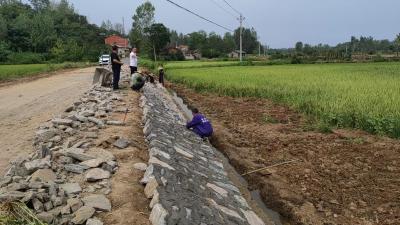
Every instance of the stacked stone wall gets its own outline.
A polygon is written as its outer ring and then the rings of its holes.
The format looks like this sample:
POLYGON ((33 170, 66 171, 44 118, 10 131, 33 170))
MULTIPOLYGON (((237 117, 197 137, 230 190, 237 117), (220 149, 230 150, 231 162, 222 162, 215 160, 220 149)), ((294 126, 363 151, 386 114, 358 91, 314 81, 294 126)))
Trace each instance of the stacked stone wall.
POLYGON ((157 225, 169 224, 184 225, 263 225, 263 221, 254 213, 238 189, 230 180, 217 150, 185 127, 186 120, 166 90, 158 85, 146 84, 140 105, 143 109, 144 135, 149 143, 150 160, 142 183, 146 184, 145 191, 146 196, 152 199, 150 205, 152 209, 150 217, 152 224, 157 225))

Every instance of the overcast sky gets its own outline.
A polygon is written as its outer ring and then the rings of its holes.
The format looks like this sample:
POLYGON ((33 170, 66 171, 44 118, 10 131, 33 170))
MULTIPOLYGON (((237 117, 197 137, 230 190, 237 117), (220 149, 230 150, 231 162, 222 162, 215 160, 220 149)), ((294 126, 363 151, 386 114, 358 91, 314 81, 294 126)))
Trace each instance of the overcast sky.
MULTIPOLYGON (((260 37, 261 42, 273 48, 293 47, 295 42, 302 41, 306 43, 315 44, 323 43, 332 45, 349 40, 352 35, 359 36, 372 36, 378 39, 388 39, 393 40, 396 34, 400 33, 400 0, 226 0, 246 17, 245 26, 255 27, 260 37)), ((130 29, 132 22, 131 18, 137 6, 146 0, 109 0, 105 1, 93 0, 70 0, 78 12, 87 16, 90 22, 100 24, 104 20, 110 19, 114 23, 121 22, 124 16, 126 30, 130 29)), ((208 23, 172 5, 165 0, 151 0, 156 8, 156 21, 163 23, 169 28, 179 32, 188 33, 202 29, 208 32, 213 31, 223 34, 225 30, 208 23)), ((218 5, 235 14, 223 0, 172 0, 175 2, 205 17, 231 29, 235 29, 239 23, 233 16, 221 9, 218 5)))

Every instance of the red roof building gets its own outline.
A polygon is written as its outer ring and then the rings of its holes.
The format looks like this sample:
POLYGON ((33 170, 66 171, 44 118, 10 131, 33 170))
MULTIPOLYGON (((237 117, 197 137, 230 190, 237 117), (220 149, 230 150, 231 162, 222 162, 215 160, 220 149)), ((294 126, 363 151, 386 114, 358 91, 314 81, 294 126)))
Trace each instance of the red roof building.
POLYGON ((105 44, 112 46, 112 45, 116 45, 121 48, 129 48, 129 40, 125 38, 121 37, 117 35, 111 35, 105 39, 105 44))

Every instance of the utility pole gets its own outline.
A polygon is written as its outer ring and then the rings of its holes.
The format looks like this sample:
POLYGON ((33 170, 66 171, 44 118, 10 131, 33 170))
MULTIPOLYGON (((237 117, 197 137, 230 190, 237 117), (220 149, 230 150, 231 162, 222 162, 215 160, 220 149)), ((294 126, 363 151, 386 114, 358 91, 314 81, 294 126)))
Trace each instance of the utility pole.
POLYGON ((245 18, 244 18, 241 13, 239 18, 240 26, 240 62, 244 61, 243 60, 243 55, 242 57, 243 52, 242 37, 243 30, 242 32, 243 28, 243 22, 245 18))
POLYGON ((258 54, 260 58, 261 54, 261 43, 259 41, 259 54, 258 54))

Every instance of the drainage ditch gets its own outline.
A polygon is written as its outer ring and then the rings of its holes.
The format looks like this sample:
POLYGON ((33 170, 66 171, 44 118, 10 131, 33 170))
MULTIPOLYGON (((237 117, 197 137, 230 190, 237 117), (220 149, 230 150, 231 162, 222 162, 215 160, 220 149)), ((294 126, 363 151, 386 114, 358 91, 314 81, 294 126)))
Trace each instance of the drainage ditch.
MULTIPOLYGON (((224 167, 226 170, 230 179, 240 190, 242 194, 254 211, 263 219, 266 224, 277 225, 282 225, 281 216, 279 213, 267 207, 263 201, 259 190, 249 190, 248 186, 248 182, 241 176, 229 162, 225 155, 218 151, 219 156, 223 161, 224 167)), ((185 117, 188 119, 192 118, 193 114, 189 107, 182 98, 177 95, 177 93, 172 90, 169 90, 173 100, 185 117)))

